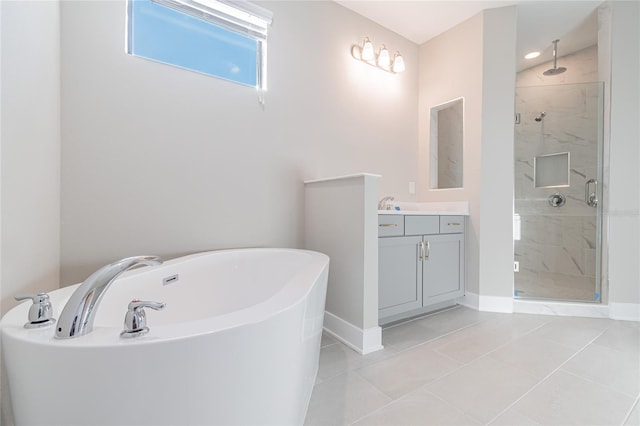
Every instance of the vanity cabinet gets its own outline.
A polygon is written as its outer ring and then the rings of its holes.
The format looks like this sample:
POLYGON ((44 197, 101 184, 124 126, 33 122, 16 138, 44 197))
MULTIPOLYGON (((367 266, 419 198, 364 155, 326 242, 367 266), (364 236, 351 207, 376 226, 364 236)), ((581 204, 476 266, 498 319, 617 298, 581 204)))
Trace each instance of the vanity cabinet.
POLYGON ((452 301, 464 294, 464 216, 414 215, 379 215, 379 322, 382 324, 437 309, 441 304, 452 301))

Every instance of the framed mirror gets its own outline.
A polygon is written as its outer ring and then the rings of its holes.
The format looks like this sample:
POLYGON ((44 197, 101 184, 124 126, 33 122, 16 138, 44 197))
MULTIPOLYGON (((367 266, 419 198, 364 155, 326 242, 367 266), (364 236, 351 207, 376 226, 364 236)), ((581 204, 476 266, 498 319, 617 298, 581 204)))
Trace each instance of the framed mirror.
POLYGON ((464 98, 458 98, 431 108, 430 113, 430 189, 450 189, 463 187, 463 145, 464 133, 463 129, 464 115, 464 98))

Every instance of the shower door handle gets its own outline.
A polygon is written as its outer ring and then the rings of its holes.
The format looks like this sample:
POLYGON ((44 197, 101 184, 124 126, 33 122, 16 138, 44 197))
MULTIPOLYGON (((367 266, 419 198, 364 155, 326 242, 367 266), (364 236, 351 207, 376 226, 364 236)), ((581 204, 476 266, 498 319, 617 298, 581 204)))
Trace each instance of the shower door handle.
POLYGON ((585 184, 585 203, 592 207, 597 207, 598 203, 597 195, 597 191, 598 181, 595 179, 588 179, 585 184), (591 184, 593 184, 594 188, 593 192, 590 191, 591 187, 591 184))

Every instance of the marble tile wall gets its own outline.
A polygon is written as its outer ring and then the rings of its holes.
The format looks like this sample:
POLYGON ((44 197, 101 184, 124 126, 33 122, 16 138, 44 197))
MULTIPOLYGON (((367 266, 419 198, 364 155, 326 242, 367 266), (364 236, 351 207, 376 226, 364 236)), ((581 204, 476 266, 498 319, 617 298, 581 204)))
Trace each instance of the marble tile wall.
POLYGON ((599 110, 601 83, 588 83, 550 85, 533 87, 517 87, 516 92, 516 112, 520 114, 520 124, 515 125, 515 213, 519 224, 520 238, 514 242, 515 260, 520 262, 520 272, 515 274, 515 294, 520 297, 594 301, 596 297, 596 250, 597 210, 585 203, 585 184, 588 179, 597 178, 597 160, 599 132, 599 110), (534 184, 534 158, 537 156, 569 152, 570 160, 569 186, 546 188, 536 188, 534 184), (566 204, 561 207, 552 207, 548 201, 548 197, 558 192, 566 197, 566 204), (543 111, 546 115, 539 121, 535 120, 543 111))

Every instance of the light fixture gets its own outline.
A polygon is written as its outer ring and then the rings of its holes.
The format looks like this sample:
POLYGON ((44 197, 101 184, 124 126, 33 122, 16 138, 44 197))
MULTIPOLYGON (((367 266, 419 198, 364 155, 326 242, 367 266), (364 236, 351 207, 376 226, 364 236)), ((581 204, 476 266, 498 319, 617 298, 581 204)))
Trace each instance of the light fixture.
POLYGON ((377 59, 377 65, 382 68, 386 70, 389 70, 390 63, 391 61, 390 57, 389 52, 383 44, 379 52, 377 59))
POLYGON ((377 55, 376 55, 372 42, 366 36, 362 45, 353 45, 351 49, 352 57, 375 67, 391 73, 399 73, 405 71, 405 64, 403 58, 398 51, 395 53, 392 60, 388 49, 383 44, 377 55))
POLYGON ((395 73, 405 72, 405 66, 403 58, 400 54, 399 52, 396 52, 393 59, 392 71, 395 73))
POLYGON ((373 45, 371 41, 366 37, 363 43, 363 46, 361 52, 362 60, 369 61, 374 60, 375 56, 373 45))
POLYGON ((537 57, 540 56, 541 53, 538 51, 534 51, 529 53, 524 56, 525 59, 532 59, 537 57))

